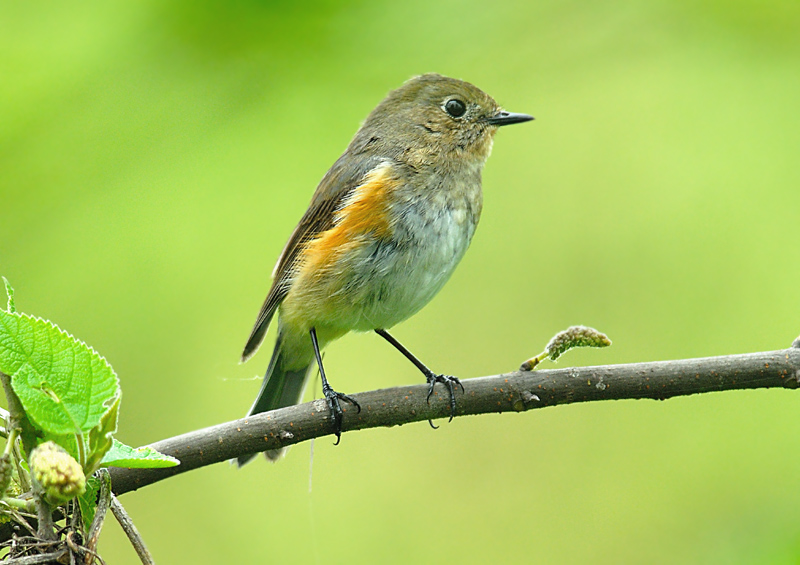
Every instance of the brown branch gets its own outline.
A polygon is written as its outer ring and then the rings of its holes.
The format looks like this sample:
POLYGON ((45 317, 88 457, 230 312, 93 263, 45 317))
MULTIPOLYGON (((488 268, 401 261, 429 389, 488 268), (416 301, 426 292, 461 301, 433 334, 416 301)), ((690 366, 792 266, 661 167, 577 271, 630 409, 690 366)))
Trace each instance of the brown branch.
POLYGON ((86 545, 90 553, 87 554, 85 560, 88 564, 93 559, 92 555, 95 554, 101 530, 108 511, 110 507, 113 495, 111 491, 111 481, 110 476, 106 469, 100 469, 97 474, 100 484, 97 503, 94 516, 88 532, 87 533, 86 545))
POLYGON ((17 558, 12 558, 4 562, 5 565, 39 565, 41 564, 48 565, 61 562, 60 560, 67 555, 68 550, 63 549, 50 553, 26 556, 17 558))
MULTIPOLYGON (((791 348, 777 351, 686 360, 515 372, 486 377, 463 380, 464 392, 457 395, 457 416, 491 413, 517 412, 557 405, 591 401, 647 398, 662 400, 672 397, 717 391, 762 388, 800 388, 800 337, 791 348)), ((119 495, 181 473, 248 454, 277 448, 332 434, 330 416, 323 399, 269 412, 191 432, 154 443, 151 447, 182 460, 180 466, 162 469, 110 469, 113 491, 119 495)), ((353 395, 362 407, 360 414, 345 404, 344 432, 448 417, 449 412, 448 396, 438 387, 430 402, 426 402, 427 385, 421 384, 367 392, 353 395)))

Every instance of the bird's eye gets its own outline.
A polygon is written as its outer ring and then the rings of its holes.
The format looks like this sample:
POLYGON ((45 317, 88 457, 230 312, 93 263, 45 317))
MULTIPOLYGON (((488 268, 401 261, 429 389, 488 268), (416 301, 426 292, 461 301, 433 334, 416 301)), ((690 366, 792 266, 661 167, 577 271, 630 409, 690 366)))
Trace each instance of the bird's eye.
POLYGON ((461 117, 466 111, 466 106, 463 101, 454 98, 447 101, 444 107, 445 111, 451 116, 455 118, 461 117))

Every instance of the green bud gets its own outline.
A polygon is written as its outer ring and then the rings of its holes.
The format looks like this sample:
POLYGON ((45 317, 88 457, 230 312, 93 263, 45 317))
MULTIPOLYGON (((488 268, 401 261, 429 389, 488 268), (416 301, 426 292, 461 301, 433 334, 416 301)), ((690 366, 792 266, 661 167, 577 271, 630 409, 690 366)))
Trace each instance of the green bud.
POLYGON ((9 488, 13 477, 13 468, 10 454, 5 454, 0 457, 0 499, 4 496, 9 488))
POLYGON ((41 486, 47 501, 51 504, 56 505, 61 504, 84 492, 86 480, 82 469, 78 462, 62 448, 52 441, 48 441, 36 447, 31 453, 29 460, 32 478, 41 486))
POLYGON ((550 341, 543 352, 538 355, 527 360, 520 367, 520 371, 532 371, 545 359, 549 359, 554 362, 567 351, 573 348, 580 347, 605 347, 611 345, 611 340, 604 334, 591 327, 581 326, 572 326, 567 329, 555 335, 550 341))
POLYGON ((551 339, 546 348, 549 357, 553 362, 564 353, 570 349, 578 347, 605 347, 611 345, 611 340, 604 334, 591 327, 581 326, 573 326, 559 333, 551 339))

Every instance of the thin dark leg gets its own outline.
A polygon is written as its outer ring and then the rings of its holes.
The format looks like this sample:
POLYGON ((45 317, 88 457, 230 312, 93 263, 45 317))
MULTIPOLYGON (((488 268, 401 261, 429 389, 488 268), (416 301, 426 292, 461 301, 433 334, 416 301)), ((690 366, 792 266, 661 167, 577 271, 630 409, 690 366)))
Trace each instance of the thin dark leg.
MULTIPOLYGON (((448 388, 450 395, 450 420, 451 422, 456 412, 455 386, 458 385, 464 393, 464 387, 458 378, 441 374, 437 374, 432 371, 398 341, 385 330, 376 328, 375 332, 385 339, 399 351, 421 371, 429 384, 429 390, 427 398, 428 403, 434 391, 435 384, 438 382, 443 384, 448 388)), ((430 425, 434 428, 437 427, 429 420, 430 425)))
POLYGON ((360 414, 361 409, 359 404, 350 396, 334 391, 329 384, 325 374, 315 328, 311 328, 310 334, 317 363, 319 368, 322 385, 322 391, 327 401, 328 405, 333 417, 334 427, 334 432, 337 438, 335 445, 338 445, 341 435, 343 419, 343 411, 339 401, 343 400, 348 402, 355 406, 360 414))

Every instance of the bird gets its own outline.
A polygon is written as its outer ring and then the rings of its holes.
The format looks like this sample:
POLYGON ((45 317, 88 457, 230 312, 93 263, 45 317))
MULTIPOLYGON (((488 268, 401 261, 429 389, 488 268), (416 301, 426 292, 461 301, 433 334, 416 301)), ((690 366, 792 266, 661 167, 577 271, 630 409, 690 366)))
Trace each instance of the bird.
MULTIPOLYGON (((345 151, 322 178, 307 209, 290 236, 273 269, 271 286, 241 355, 241 363, 251 358, 260 346, 277 311, 277 339, 259 394, 247 416, 300 403, 313 366, 317 365, 337 445, 341 437, 345 401, 361 411, 355 399, 332 389, 322 364, 323 347, 351 331, 377 333, 409 359, 425 376, 431 395, 439 382, 449 390, 451 419, 455 415, 457 386, 464 390, 458 378, 433 372, 386 331, 419 311, 434 297, 448 280, 470 244, 482 211, 481 175, 498 127, 533 120, 530 115, 505 111, 489 95, 468 82, 434 73, 415 76, 387 95, 366 118, 345 151)), ((281 458, 287 447, 263 452, 271 462, 281 458)), ((249 454, 236 458, 240 467, 258 454, 249 454)))

